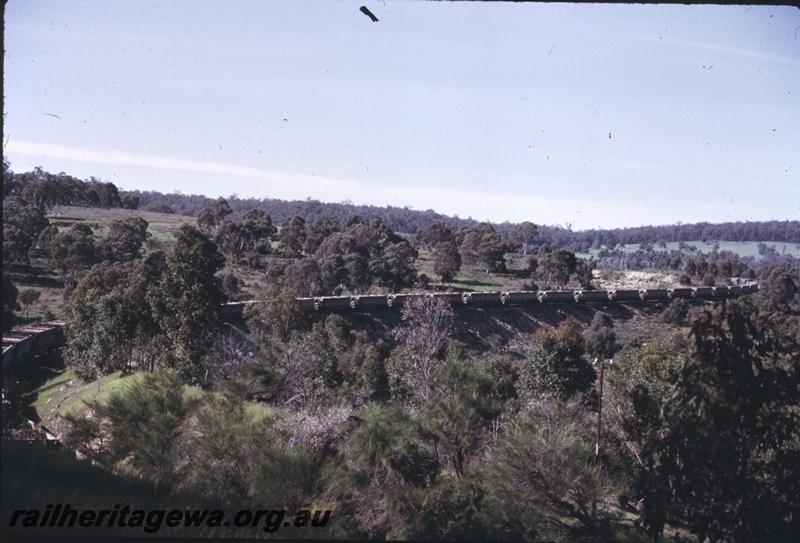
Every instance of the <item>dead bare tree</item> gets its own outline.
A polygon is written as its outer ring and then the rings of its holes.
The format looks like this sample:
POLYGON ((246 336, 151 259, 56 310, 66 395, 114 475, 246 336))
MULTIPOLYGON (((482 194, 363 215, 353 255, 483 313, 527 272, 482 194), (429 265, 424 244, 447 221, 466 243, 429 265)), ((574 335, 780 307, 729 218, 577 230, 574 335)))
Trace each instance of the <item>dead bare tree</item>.
POLYGON ((394 334, 405 351, 403 377, 408 389, 425 401, 430 394, 436 360, 452 331, 453 321, 453 311, 449 304, 442 300, 431 296, 409 298, 401 312, 403 323, 394 334))

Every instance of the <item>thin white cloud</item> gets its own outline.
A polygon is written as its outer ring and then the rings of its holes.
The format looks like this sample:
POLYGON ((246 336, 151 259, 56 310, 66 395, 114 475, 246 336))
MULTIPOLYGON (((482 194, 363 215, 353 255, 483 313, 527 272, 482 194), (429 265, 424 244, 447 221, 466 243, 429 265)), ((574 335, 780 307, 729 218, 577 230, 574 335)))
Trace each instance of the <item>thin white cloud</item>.
POLYGON ((65 160, 112 165, 152 168, 192 172, 251 177, 264 177, 270 174, 256 168, 236 166, 215 162, 186 160, 154 155, 145 155, 123 151, 109 150, 100 151, 68 146, 22 141, 11 141, 7 146, 8 151, 19 154, 65 160))
POLYGON ((734 56, 744 57, 789 65, 797 64, 799 59, 786 56, 732 46, 696 41, 677 39, 660 36, 646 35, 627 33, 622 33, 621 35, 653 43, 675 46, 699 50, 716 52, 734 56))
POLYGON ((115 166, 183 172, 192 176, 199 175, 208 181, 198 184, 197 177, 152 175, 157 182, 142 183, 140 176, 136 188, 146 190, 147 186, 163 191, 186 189, 188 185, 200 189, 206 196, 215 197, 236 193, 243 197, 294 199, 303 199, 309 196, 327 202, 351 201, 356 204, 405 206, 412 205, 417 209, 433 209, 442 213, 484 220, 520 222, 527 219, 541 224, 572 223, 577 228, 628 226, 646 224, 661 224, 674 222, 676 205, 681 208, 680 219, 686 222, 700 220, 720 210, 715 202, 660 202, 557 198, 493 188, 482 191, 445 188, 438 188, 434 185, 400 186, 390 183, 366 183, 314 175, 269 171, 253 167, 110 150, 95 150, 47 143, 10 141, 5 152, 44 159, 91 163, 98 177, 109 170, 103 166, 115 166))

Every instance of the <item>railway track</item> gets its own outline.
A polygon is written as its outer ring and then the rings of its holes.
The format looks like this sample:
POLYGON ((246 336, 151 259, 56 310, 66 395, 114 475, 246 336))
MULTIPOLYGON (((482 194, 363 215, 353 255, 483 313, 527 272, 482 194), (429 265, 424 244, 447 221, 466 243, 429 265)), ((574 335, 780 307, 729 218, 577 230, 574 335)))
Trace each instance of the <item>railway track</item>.
MULTIPOLYGON (((314 297, 297 298, 303 311, 330 313, 381 311, 398 309, 411 298, 425 296, 441 299, 455 306, 482 307, 523 306, 534 306, 542 304, 645 303, 663 303, 676 299, 720 301, 758 292, 758 283, 752 282, 742 285, 711 287, 692 287, 668 289, 610 290, 562 290, 404 294, 314 297)), ((46 321, 19 326, 2 336, 3 347, 2 366, 4 370, 30 356, 41 353, 64 344, 63 321, 46 321)), ((223 319, 232 320, 241 318, 245 307, 257 301, 225 303, 222 312, 223 319)))

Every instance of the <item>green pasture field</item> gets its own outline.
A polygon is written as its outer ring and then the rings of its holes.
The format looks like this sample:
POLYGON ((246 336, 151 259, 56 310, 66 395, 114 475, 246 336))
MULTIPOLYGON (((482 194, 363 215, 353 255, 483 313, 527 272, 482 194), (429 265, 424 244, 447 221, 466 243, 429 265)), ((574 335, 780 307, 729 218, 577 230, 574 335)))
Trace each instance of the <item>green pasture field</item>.
POLYGON ((175 231, 184 223, 196 224, 196 218, 184 215, 159 213, 141 210, 132 210, 116 208, 103 209, 94 207, 64 206, 59 205, 54 207, 47 216, 48 220, 53 224, 60 227, 66 227, 75 223, 96 223, 97 227, 93 228, 95 234, 103 238, 108 233, 111 222, 115 220, 121 220, 129 218, 140 217, 149 223, 148 231, 154 239, 167 242, 173 239, 175 231))
MULTIPOLYGON (((692 241, 687 241, 686 245, 698 247, 696 252, 706 254, 712 252, 717 245, 720 251, 726 250, 737 254, 741 257, 746 257, 753 256, 757 260, 761 258, 758 251, 759 244, 763 243, 767 246, 774 247, 779 254, 788 254, 796 257, 800 257, 800 244, 778 241, 767 241, 763 242, 749 241, 718 241, 714 242, 692 241)), ((665 242, 666 248, 661 247, 657 244, 652 244, 654 251, 664 251, 679 250, 679 242, 665 242)), ((627 252, 634 252, 640 248, 638 244, 627 244, 618 247, 627 252)), ((597 256, 599 249, 593 249, 587 253, 575 253, 584 258, 597 256)))

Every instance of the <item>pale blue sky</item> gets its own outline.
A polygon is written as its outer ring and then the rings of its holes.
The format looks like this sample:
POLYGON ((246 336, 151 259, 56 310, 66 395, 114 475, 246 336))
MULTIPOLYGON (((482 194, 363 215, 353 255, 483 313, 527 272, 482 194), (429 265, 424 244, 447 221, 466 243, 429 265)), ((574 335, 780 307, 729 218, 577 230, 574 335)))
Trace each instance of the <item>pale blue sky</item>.
POLYGON ((571 224, 578 228, 731 220, 798 219, 800 210, 800 10, 789 7, 386 2, 170 1, 11 1, 7 4, 5 38, 6 154, 17 172, 39 165, 48 170, 108 179, 123 187, 217 195, 299 198, 414 207, 481 219, 571 224), (363 2, 381 19, 375 24, 357 10, 363 2))

